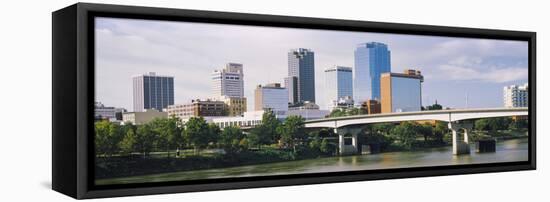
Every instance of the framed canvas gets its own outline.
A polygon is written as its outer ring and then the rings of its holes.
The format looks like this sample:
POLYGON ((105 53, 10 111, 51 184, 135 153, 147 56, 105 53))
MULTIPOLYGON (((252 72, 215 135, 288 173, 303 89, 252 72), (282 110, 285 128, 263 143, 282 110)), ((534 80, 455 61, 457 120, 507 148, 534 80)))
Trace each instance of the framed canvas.
POLYGON ((536 33, 528 32, 298 17, 79 3, 53 12, 53 126, 53 189, 77 199, 89 198, 200 191, 432 176, 527 170, 536 169, 535 126, 536 102, 536 33))

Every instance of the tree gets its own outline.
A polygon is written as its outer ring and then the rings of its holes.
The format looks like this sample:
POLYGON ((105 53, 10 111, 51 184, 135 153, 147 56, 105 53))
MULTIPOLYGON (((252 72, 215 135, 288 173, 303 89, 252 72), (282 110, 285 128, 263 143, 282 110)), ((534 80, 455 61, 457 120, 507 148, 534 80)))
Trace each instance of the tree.
POLYGON ((232 155, 241 151, 247 143, 246 141, 242 141, 245 139, 245 135, 243 133, 241 129, 235 126, 231 126, 224 128, 224 129, 221 133, 219 141, 220 144, 224 150, 226 154, 231 155, 232 155))
POLYGON ((516 119, 510 122, 508 129, 509 127, 509 131, 510 130, 527 129, 529 127, 528 120, 526 119, 516 119))
POLYGON ((210 136, 210 132, 207 124, 203 117, 192 117, 186 122, 185 127, 184 137, 187 142, 193 146, 194 150, 199 153, 203 149, 209 144, 211 140, 210 136))
POLYGON ((491 118, 479 119, 474 122, 475 128, 477 130, 487 131, 491 131, 504 130, 509 129, 509 126, 512 121, 511 118, 507 117, 494 117, 496 118, 491 118))
POLYGON ((137 151, 138 151, 144 155, 142 156, 147 156, 153 149, 154 145, 153 143, 155 139, 155 135, 150 125, 148 124, 142 124, 144 125, 140 125, 137 127, 136 134, 135 143, 137 151))
POLYGON ((433 105, 426 106, 423 110, 442 110, 443 108, 443 106, 437 103, 437 99, 433 105))
POLYGON ((296 151, 296 145, 302 142, 304 142, 302 141, 308 137, 305 133, 304 128, 304 119, 300 116, 288 116, 281 126, 277 129, 281 135, 281 143, 286 147, 290 147, 292 148, 295 153, 296 151))
POLYGON ((181 124, 179 118, 175 117, 168 118, 160 118, 155 119, 149 123, 156 136, 155 139, 154 144, 157 150, 161 150, 166 151, 168 157, 170 157, 170 151, 179 147, 183 138, 182 139, 181 124))
POLYGON ((488 119, 479 119, 474 122, 475 129, 479 131, 488 131, 492 129, 490 128, 488 119))
POLYGON ((339 117, 346 116, 346 114, 344 110, 339 108, 335 108, 337 109, 332 110, 330 114, 329 113, 329 117, 339 117))
POLYGON ((327 139, 323 139, 321 142, 320 147, 320 151, 324 154, 334 154, 336 151, 336 146, 329 143, 327 139))
POLYGON ((313 132, 309 133, 310 140, 309 144, 309 148, 313 151, 320 153, 321 151, 321 145, 322 141, 319 135, 319 132, 313 132))
POLYGON ((100 121, 95 123, 95 135, 94 139, 96 154, 102 154, 108 156, 110 156, 115 153, 119 151, 119 142, 122 140, 123 136, 119 126, 112 123, 108 121, 104 120, 105 121, 100 121))
POLYGON ((126 134, 122 140, 119 144, 121 151, 125 154, 131 154, 134 150, 135 152, 136 142, 136 135, 134 130, 132 129, 128 130, 127 130, 126 134))
POLYGON ((434 136, 433 127, 431 125, 427 124, 419 124, 421 125, 417 125, 416 128, 419 134, 420 133, 424 138, 424 142, 428 142, 428 140, 429 138, 434 136))
POLYGON ((438 143, 442 144, 444 141, 444 135, 448 133, 449 131, 448 126, 446 122, 438 121, 437 120, 435 128, 433 129, 434 134, 434 138, 438 143))
POLYGON ((206 138, 209 140, 207 141, 213 144, 216 144, 220 137, 221 133, 221 129, 217 125, 213 123, 209 123, 208 126, 208 134, 206 138))
POLYGON ((276 141, 280 138, 280 134, 277 132, 277 128, 281 125, 281 123, 277 118, 274 113, 270 108, 263 113, 262 118, 262 122, 261 126, 265 127, 262 131, 266 134, 261 136, 264 136, 260 138, 260 142, 263 144, 267 144, 272 143, 276 141))
POLYGON ((260 125, 260 126, 253 128, 248 136, 248 138, 250 145, 255 146, 259 149, 261 149, 261 146, 264 144, 268 144, 272 142, 272 141, 268 133, 268 129, 266 126, 260 125))
POLYGON ((412 148, 414 143, 416 140, 416 126, 411 122, 402 122, 401 124, 395 127, 391 130, 391 133, 399 143, 399 145, 404 147, 408 149, 412 148))
POLYGON ((378 124, 373 124, 370 126, 370 130, 373 132, 377 132, 382 134, 388 136, 390 132, 395 126, 394 124, 390 123, 376 123, 378 124))

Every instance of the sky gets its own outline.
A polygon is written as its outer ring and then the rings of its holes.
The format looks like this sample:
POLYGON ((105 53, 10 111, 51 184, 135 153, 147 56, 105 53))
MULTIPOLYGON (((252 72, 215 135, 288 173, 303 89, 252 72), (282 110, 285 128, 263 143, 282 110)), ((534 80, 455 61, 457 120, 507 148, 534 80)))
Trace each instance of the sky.
POLYGON ((323 109, 327 109, 328 99, 323 91, 325 84, 324 70, 335 65, 353 67, 354 61, 353 53, 357 43, 378 42, 387 44, 391 52, 391 72, 399 72, 411 68, 420 70, 424 76, 422 87, 422 105, 431 105, 436 101, 445 107, 458 108, 480 108, 503 107, 503 86, 528 83, 528 43, 524 41, 497 40, 359 32, 305 29, 181 22, 111 18, 95 18, 95 86, 96 100, 108 106, 121 107, 132 110, 132 75, 155 72, 159 75, 174 76, 175 104, 186 103, 193 99, 204 99, 212 97, 210 74, 216 69, 222 69, 226 63, 234 62, 243 64, 245 97, 248 97, 248 110, 253 110, 253 90, 259 84, 276 83, 284 83, 284 77, 288 76, 287 54, 290 49, 307 48, 315 52, 316 103, 323 109))

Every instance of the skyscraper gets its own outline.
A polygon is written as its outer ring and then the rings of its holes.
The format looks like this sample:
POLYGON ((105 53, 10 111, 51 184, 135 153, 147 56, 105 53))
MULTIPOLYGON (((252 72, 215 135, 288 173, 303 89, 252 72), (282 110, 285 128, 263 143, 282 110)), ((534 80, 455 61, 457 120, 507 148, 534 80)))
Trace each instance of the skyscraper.
POLYGON ((517 107, 528 107, 528 85, 526 82, 524 85, 520 86, 516 85, 506 86, 503 89, 503 95, 504 107, 510 108, 517 107))
POLYGON ((354 100, 357 105, 370 99, 379 100, 381 99, 380 90, 380 75, 391 71, 390 56, 390 52, 387 45, 379 42, 366 43, 358 44, 354 52, 355 62, 355 66, 353 71, 354 87, 354 100))
POLYGON ((314 52, 308 49, 301 48, 297 49, 293 49, 288 52, 288 76, 297 78, 296 95, 291 97, 296 97, 297 99, 296 103, 304 102, 306 101, 315 102, 315 83, 314 52))
POLYGON ((232 97, 239 98, 243 98, 244 94, 243 65, 236 63, 226 63, 226 67, 220 70, 216 70, 211 74, 211 78, 213 82, 212 90, 214 98, 218 98, 222 96, 232 97))
POLYGON ((353 97, 353 88, 352 71, 352 67, 335 66, 325 70, 325 91, 327 95, 327 99, 328 103, 334 103, 342 98, 353 97))
POLYGON ((147 109, 155 109, 161 111, 169 105, 174 104, 174 78, 170 76, 161 76, 157 75, 153 72, 146 74, 133 76, 133 100, 134 112, 141 112, 147 109))
POLYGON ((298 83, 298 78, 294 76, 289 76, 284 79, 284 87, 288 90, 289 96, 289 98, 288 103, 292 103, 291 104, 299 102, 298 101, 298 93, 297 89, 298 83))

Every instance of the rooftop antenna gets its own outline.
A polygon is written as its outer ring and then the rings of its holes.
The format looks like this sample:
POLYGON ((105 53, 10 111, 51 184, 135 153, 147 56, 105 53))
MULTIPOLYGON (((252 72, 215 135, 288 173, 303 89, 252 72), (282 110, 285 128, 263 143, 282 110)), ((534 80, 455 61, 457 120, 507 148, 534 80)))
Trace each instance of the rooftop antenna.
POLYGON ((469 108, 469 101, 468 92, 466 92, 466 108, 469 108))

